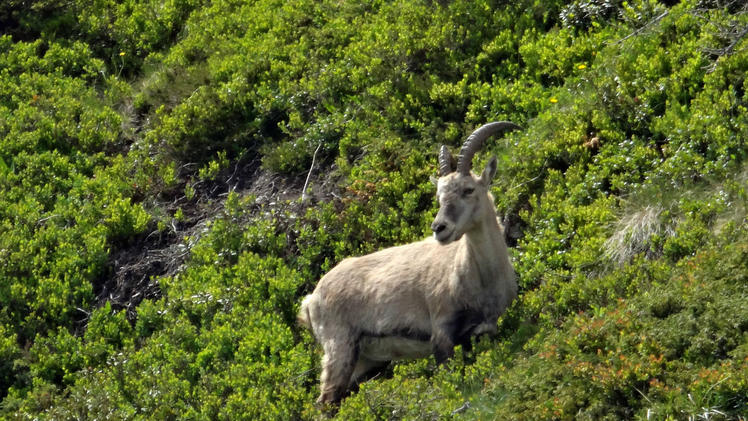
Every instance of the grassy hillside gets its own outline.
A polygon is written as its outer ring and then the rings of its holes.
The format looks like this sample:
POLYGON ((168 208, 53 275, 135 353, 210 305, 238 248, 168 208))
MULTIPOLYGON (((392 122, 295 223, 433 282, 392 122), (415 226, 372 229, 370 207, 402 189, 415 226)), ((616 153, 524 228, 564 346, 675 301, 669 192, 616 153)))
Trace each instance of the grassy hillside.
POLYGON ((745 419, 748 407, 748 8, 738 0, 651 1, 412 1, 226 0, 28 1, 0 0, 0 419, 6 419, 374 419, 648 419, 745 419), (492 120, 512 120, 526 129, 487 143, 477 160, 499 156, 499 172, 492 190, 505 221, 521 296, 499 322, 499 336, 477 340, 472 353, 459 352, 446 366, 437 367, 432 358, 395 364, 344 401, 335 415, 315 409, 321 350, 294 319, 300 300, 333 265, 344 258, 425 237, 437 209, 431 184, 439 144, 456 148, 475 127, 492 120), (300 200, 308 174, 307 200, 300 200))

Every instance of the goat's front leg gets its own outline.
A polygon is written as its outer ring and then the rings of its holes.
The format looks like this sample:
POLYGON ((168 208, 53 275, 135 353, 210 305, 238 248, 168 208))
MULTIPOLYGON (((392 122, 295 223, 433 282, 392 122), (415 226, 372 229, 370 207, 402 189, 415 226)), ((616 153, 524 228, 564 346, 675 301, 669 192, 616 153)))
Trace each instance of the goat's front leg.
POLYGON ((438 364, 442 364, 454 355, 454 349, 455 343, 453 338, 454 334, 451 330, 451 323, 438 323, 433 328, 431 339, 431 343, 435 359, 438 364))

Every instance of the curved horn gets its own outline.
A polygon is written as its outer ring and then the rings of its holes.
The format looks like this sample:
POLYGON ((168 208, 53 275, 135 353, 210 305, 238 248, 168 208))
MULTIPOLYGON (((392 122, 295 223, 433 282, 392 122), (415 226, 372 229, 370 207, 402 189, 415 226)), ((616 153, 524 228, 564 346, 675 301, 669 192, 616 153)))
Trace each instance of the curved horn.
POLYGON ((448 149, 446 145, 442 145, 439 154, 439 176, 442 177, 449 174, 453 171, 454 165, 454 159, 448 149))
POLYGON ((457 172, 465 175, 469 175, 472 165, 472 160, 475 154, 480 148, 485 140, 492 135, 500 131, 522 129, 522 127, 508 121, 500 121, 485 124, 474 131, 467 139, 463 145, 458 156, 457 165, 457 172))

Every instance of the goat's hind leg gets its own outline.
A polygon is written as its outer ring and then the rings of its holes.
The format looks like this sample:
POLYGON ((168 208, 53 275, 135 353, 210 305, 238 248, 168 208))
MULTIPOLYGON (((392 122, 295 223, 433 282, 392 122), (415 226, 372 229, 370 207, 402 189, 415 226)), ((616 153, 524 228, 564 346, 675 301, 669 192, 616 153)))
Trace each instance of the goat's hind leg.
POLYGON ((324 355, 322 361, 322 370, 320 382, 321 393, 317 400, 319 404, 334 403, 338 403, 345 395, 352 380, 351 380, 355 365, 358 359, 358 353, 357 344, 352 340, 350 336, 340 335, 339 337, 326 341, 323 346, 324 350, 324 355))

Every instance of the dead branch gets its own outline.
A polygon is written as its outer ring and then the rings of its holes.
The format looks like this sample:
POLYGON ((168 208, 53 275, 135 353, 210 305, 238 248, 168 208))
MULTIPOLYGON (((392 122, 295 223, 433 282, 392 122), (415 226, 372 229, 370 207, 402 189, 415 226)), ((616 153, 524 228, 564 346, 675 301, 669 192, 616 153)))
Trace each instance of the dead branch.
POLYGON ((318 152, 322 145, 322 143, 320 143, 315 150, 310 168, 307 175, 306 180, 302 189, 302 199, 301 197, 302 202, 306 200, 307 194, 306 196, 307 186, 308 184, 315 164, 316 156, 318 152))
POLYGON ((625 37, 615 42, 614 44, 620 44, 624 42, 630 38, 638 35, 654 24, 656 23, 669 14, 669 11, 666 11, 662 13, 648 22, 644 25, 625 37))

